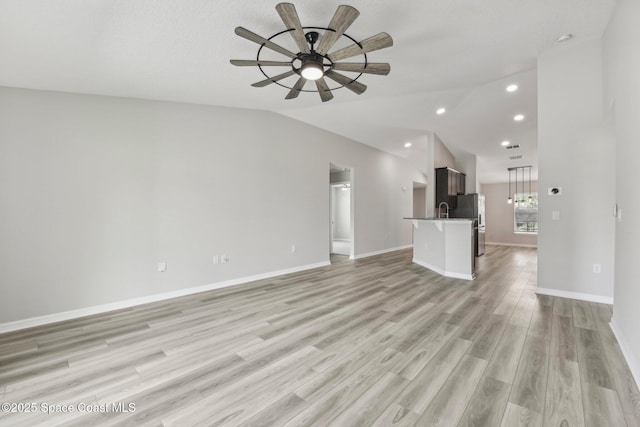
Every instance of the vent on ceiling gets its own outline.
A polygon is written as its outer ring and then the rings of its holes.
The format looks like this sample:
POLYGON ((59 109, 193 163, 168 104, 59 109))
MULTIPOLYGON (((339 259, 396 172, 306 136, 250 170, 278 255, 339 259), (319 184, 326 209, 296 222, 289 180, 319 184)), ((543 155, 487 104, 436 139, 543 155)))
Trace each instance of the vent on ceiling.
POLYGON ((519 155, 515 156, 510 156, 509 159, 512 160, 517 160, 522 159, 525 157, 522 155, 519 155))
POLYGON ((508 149, 513 149, 520 148, 520 145, 516 144, 512 144, 514 145, 509 145, 504 148, 508 149))

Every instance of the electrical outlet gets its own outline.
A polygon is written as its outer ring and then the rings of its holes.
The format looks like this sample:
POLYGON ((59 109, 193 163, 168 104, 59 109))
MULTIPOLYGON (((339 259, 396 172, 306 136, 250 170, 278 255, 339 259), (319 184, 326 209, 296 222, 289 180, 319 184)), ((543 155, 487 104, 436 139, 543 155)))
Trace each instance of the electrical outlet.
POLYGON ((167 268, 167 263, 165 262, 159 262, 158 265, 158 272, 165 272, 167 268))
POLYGON ((560 211, 552 211, 552 220, 556 221, 560 220, 560 211))
POLYGON ((223 264, 228 262, 229 261, 227 257, 225 256, 227 255, 221 255, 220 258, 220 262, 223 263, 223 264))
POLYGON ((593 273, 601 273, 601 264, 593 264, 593 273))
POLYGON ((295 253, 296 251, 296 245, 294 244, 292 244, 290 249, 292 253, 295 253))
POLYGON ((216 255, 214 255, 213 258, 213 264, 216 265, 219 263, 219 257, 216 255))

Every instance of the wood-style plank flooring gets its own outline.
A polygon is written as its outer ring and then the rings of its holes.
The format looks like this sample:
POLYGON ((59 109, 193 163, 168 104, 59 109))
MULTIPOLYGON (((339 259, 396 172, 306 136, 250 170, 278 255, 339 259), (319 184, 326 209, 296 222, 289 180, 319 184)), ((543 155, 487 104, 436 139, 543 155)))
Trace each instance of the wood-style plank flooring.
POLYGON ((536 295, 536 250, 491 246, 480 259, 475 282, 445 278, 411 263, 411 249, 355 261, 334 257, 332 266, 133 308, 0 335, 0 402, 24 403, 31 412, 0 412, 0 425, 93 426, 129 425, 170 426, 210 425, 221 426, 564 426, 640 426, 640 395, 609 325, 611 306, 536 295), (48 407, 53 413, 45 414, 43 404, 71 406, 48 407))

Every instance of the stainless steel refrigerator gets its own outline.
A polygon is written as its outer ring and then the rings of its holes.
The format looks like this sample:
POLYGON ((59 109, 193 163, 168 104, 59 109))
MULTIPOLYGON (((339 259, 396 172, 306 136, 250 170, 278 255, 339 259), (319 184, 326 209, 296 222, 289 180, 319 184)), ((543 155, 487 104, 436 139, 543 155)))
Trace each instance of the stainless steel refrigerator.
POLYGON ((480 256, 484 254, 485 248, 485 196, 474 193, 473 194, 459 195, 457 197, 457 207, 451 211, 450 217, 455 218, 466 218, 473 219, 475 256, 480 256))

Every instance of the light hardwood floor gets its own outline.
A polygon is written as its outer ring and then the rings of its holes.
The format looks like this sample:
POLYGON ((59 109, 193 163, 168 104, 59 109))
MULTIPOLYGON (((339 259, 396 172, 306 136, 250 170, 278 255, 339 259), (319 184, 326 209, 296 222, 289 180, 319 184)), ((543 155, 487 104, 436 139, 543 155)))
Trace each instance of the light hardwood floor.
POLYGON ((334 256, 332 266, 125 310, 0 335, 0 402, 36 404, 33 412, 14 413, 0 412, 0 425, 65 425, 74 426, 119 425, 365 426, 640 426, 640 395, 609 326, 610 306, 536 295, 536 250, 490 246, 480 261, 475 282, 444 278, 412 263, 410 249, 355 261, 334 256), (75 412, 44 414, 42 404, 69 404, 75 412), (110 405, 115 402, 135 411, 124 412, 110 405))

